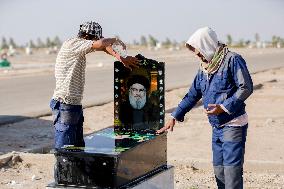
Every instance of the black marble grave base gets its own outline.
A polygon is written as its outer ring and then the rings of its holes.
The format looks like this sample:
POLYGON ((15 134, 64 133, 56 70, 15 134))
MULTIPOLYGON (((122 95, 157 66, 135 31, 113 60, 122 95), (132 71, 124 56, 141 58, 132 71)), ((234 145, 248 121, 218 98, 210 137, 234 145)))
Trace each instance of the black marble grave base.
MULTIPOLYGON (((136 179, 125 185, 120 187, 120 189, 148 189, 152 188, 159 189, 174 189, 174 167, 172 166, 164 166, 151 172, 150 173, 136 179)), ((86 188, 93 189, 104 189, 106 188, 96 187, 88 187, 80 186, 82 187, 70 186, 58 185, 53 182, 47 185, 46 189, 82 189, 86 188)))
POLYGON ((55 178, 55 184, 59 186, 66 186, 94 188, 120 188, 138 178, 160 169, 167 164, 166 139, 166 134, 158 135, 154 134, 154 132, 141 131, 131 132, 124 131, 118 132, 114 132, 113 128, 106 128, 85 138, 86 147, 66 147, 55 152, 56 161, 55 178))

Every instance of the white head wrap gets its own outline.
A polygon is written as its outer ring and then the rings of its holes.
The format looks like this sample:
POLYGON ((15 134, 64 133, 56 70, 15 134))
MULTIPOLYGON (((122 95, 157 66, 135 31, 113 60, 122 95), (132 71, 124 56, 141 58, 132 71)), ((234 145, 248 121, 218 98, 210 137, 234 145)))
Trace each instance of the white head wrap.
POLYGON ((185 43, 193 47, 199 51, 205 58, 208 62, 210 62, 218 46, 218 41, 217 34, 211 28, 207 27, 204 27, 199 29, 188 39, 189 40, 185 43))

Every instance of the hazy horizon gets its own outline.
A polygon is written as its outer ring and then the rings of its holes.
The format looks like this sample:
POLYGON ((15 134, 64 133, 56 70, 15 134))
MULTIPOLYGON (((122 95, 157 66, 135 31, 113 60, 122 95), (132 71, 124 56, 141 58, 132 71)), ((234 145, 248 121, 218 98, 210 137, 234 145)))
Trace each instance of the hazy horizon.
POLYGON ((47 37, 53 38, 58 35, 62 41, 77 34, 79 26, 83 21, 88 21, 92 20, 100 23, 103 29, 103 34, 105 37, 120 36, 122 40, 132 43, 134 39, 140 42, 140 37, 143 35, 147 37, 150 34, 161 41, 165 40, 167 37, 178 42, 185 40, 197 29, 204 26, 210 26, 216 31, 220 39, 225 42, 227 33, 231 35, 234 41, 242 40, 254 40, 255 33, 259 34, 261 40, 271 40, 273 34, 284 38, 284 27, 283 23, 284 17, 284 1, 278 0, 253 0, 249 1, 241 0, 237 1, 219 0, 211 1, 209 0, 197 1, 180 0, 175 2, 168 0, 161 1, 161 0, 152 1, 148 0, 138 1, 129 0, 115 1, 104 1, 86 0, 82 1, 68 0, 63 0, 59 1, 53 0, 29 0, 25 1, 17 0, 1 0, 0 5, 0 37, 13 38, 17 44, 23 45, 30 40, 36 41, 38 37, 45 41, 47 37))

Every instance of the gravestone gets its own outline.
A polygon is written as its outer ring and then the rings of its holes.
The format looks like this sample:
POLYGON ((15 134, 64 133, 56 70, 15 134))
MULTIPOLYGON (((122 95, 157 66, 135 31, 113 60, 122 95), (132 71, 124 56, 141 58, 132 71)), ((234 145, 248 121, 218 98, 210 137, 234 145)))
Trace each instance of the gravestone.
POLYGON ((140 61, 139 67, 132 70, 125 68, 121 62, 115 62, 114 73, 114 126, 116 130, 157 130, 164 126, 164 121, 165 112, 164 103, 164 87, 165 89, 164 80, 164 63, 158 62, 154 60, 148 59, 139 54, 136 56, 140 61))
POLYGON ((165 171, 170 170, 167 165, 167 145, 166 134, 156 134, 156 130, 160 129, 164 124, 165 109, 164 106, 164 64, 144 57, 140 55, 135 56, 140 60, 139 67, 132 70, 125 68, 121 62, 115 62, 114 73, 114 126, 106 128, 85 137, 85 146, 65 146, 55 151, 56 162, 55 169, 55 182, 48 187, 51 188, 58 188, 62 187, 75 188, 130 188, 131 185, 136 185, 146 179, 159 174, 170 175, 165 171))

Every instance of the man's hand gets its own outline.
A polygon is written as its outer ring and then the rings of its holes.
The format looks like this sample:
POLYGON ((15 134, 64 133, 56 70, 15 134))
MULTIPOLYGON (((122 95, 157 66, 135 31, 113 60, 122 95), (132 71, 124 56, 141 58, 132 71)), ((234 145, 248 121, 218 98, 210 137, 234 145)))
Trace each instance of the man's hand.
POLYGON ((125 67, 129 68, 131 70, 133 69, 130 67, 139 67, 138 62, 139 64, 139 60, 137 58, 130 56, 128 56, 124 58, 122 57, 113 50, 111 46, 107 46, 104 50, 106 53, 111 55, 115 57, 115 58, 123 63, 125 67))
POLYGON ((139 67, 138 62, 139 64, 139 61, 136 57, 128 56, 126 58, 120 57, 121 61, 124 65, 125 67, 130 69, 131 71, 132 69, 132 67, 139 67))
POLYGON ((208 104, 208 108, 206 110, 205 108, 205 113, 208 115, 218 115, 224 112, 224 111, 219 104, 208 104))
POLYGON ((175 126, 175 119, 172 119, 168 121, 164 127, 159 130, 156 131, 157 135, 158 134, 162 133, 170 129, 170 131, 173 131, 173 127, 175 126))

